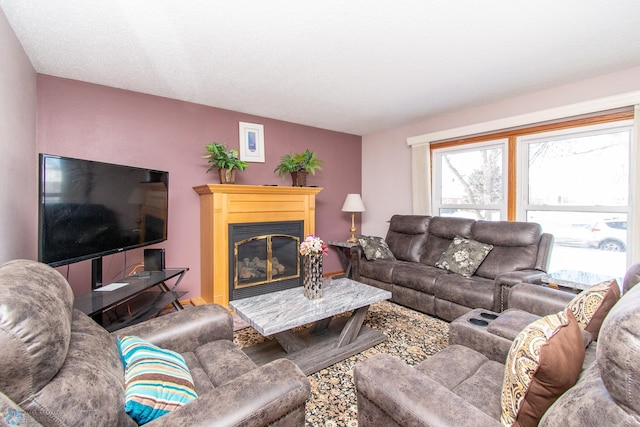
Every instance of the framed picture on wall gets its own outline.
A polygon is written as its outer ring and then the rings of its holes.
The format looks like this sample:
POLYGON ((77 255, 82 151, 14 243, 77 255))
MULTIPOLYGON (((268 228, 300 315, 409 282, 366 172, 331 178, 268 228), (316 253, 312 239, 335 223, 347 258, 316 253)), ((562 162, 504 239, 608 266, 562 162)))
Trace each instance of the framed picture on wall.
POLYGON ((239 152, 241 161, 252 162, 265 162, 264 141, 264 126, 260 124, 256 124, 243 122, 239 122, 240 148, 239 152))

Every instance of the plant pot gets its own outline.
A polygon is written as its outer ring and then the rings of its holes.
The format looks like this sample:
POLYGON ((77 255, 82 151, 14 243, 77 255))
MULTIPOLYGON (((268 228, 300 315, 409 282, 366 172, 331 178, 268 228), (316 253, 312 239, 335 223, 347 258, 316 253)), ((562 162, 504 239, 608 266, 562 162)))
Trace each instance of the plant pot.
POLYGON ((292 182, 292 186, 297 187, 305 187, 307 184, 307 180, 308 172, 291 172, 292 182))
POLYGON ((235 168, 230 170, 228 169, 221 168, 220 170, 219 168, 220 183, 223 184, 234 184, 235 182, 236 170, 235 168))

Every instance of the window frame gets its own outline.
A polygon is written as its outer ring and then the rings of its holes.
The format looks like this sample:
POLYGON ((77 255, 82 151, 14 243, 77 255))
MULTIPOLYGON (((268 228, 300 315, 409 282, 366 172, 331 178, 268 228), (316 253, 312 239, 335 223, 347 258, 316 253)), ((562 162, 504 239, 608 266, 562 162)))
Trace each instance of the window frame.
POLYGON ((560 129, 535 135, 525 135, 516 138, 518 146, 517 160, 518 164, 516 181, 518 186, 518 196, 516 206, 516 219, 520 221, 526 221, 527 211, 585 212, 592 213, 617 213, 624 214, 629 218, 631 214, 633 187, 631 168, 633 137, 633 120, 624 120, 577 128, 560 129), (525 145, 547 139, 580 134, 591 135, 613 132, 618 129, 630 132, 629 151, 629 169, 627 195, 627 206, 615 205, 542 205, 529 204, 528 197, 528 188, 529 182, 527 149, 525 145))
MULTIPOLYGON (((414 213, 433 215, 435 211, 433 203, 434 199, 434 151, 447 147, 461 146, 504 138, 508 138, 508 203, 507 221, 518 221, 518 176, 519 172, 517 142, 518 137, 593 125, 630 121, 632 130, 629 157, 629 190, 631 199, 629 200, 628 229, 637 231, 633 233, 628 231, 627 258, 627 266, 634 262, 640 254, 640 198, 634 196, 640 191, 640 105, 638 96, 634 95, 631 100, 626 98, 610 103, 600 103, 599 106, 610 105, 612 109, 592 110, 580 116, 569 116, 562 118, 554 113, 544 112, 527 117, 552 118, 546 122, 531 122, 527 124, 522 116, 515 116, 504 120, 488 122, 481 124, 416 136, 407 139, 407 144, 412 147, 413 156, 412 161, 413 207, 414 213), (506 125, 511 124, 515 127, 497 127, 498 122, 506 125), (474 130, 476 134, 464 132, 474 130), (451 136, 456 133, 461 136, 451 136)), ((566 111, 577 111, 572 108, 566 111)))
POLYGON ((432 150, 432 161, 433 165, 432 182, 432 206, 433 212, 438 212, 442 209, 494 210, 500 211, 500 220, 504 220, 507 218, 508 206, 509 184, 508 174, 509 146, 507 137, 498 139, 470 144, 457 145, 438 148, 432 150), (469 152, 494 148, 498 148, 502 150, 502 201, 498 204, 448 204, 442 203, 442 179, 443 163, 442 159, 444 155, 454 153, 469 152))

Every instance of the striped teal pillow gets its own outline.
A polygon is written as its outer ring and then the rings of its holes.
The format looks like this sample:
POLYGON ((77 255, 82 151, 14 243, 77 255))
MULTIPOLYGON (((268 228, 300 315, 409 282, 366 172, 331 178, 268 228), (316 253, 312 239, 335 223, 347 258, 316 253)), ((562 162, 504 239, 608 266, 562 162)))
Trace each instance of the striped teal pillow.
POLYGON ((147 423, 197 398, 192 377, 183 357, 174 351, 162 349, 136 336, 124 336, 117 339, 125 369, 125 411, 140 425, 147 423))

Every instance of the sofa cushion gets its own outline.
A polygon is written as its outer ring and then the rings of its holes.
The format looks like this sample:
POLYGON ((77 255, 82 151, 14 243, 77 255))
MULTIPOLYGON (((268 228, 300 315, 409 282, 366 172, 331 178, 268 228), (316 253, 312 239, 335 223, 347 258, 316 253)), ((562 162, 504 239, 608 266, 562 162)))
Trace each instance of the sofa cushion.
POLYGON ((447 271, 420 263, 401 261, 396 262, 392 271, 391 283, 404 287, 427 293, 433 295, 436 278, 441 275, 451 275, 447 271))
POLYGON ((620 298, 620 290, 615 279, 591 286, 584 290, 568 303, 567 307, 573 312, 580 327, 592 334, 594 340, 597 340, 600 328, 604 319, 610 310, 620 298))
POLYGON ((428 238, 427 244, 424 252, 421 257, 420 262, 429 265, 434 266, 442 254, 447 249, 454 237, 458 236, 469 239, 473 239, 472 232, 473 225, 475 221, 471 219, 447 217, 433 217, 429 223, 428 238))
POLYGON ((74 309, 70 333, 71 337, 66 359, 55 377, 38 392, 21 403, 21 407, 34 417, 40 424, 47 426, 66 426, 79 425, 79 415, 82 424, 87 426, 128 425, 135 424, 124 411, 124 369, 115 338, 84 313, 74 309))
POLYGON ((415 369, 434 380, 488 415, 495 419, 500 419, 500 392, 502 385, 504 365, 500 363, 490 360, 482 354, 467 347, 459 345, 451 345, 416 365, 415 369), (478 392, 479 388, 484 392, 478 392))
POLYGON ((180 354, 170 350, 160 348, 136 336, 125 336, 118 339, 118 343, 125 368, 125 411, 140 425, 147 423, 197 398, 192 377, 184 359, 180 354))
POLYGON ((581 372, 585 352, 581 332, 576 320, 569 308, 559 313, 543 317, 531 323, 516 337, 510 349, 505 365, 501 402, 501 421, 503 425, 536 426, 543 415, 559 396, 575 384, 581 372))
POLYGON ((494 279, 497 275, 507 272, 529 269, 533 269, 536 263, 541 233, 540 224, 510 221, 477 221, 473 227, 473 239, 484 243, 493 245, 493 250, 489 253, 484 262, 480 265, 475 274, 487 278, 494 279))
MULTIPOLYGON (((489 310, 493 310, 494 300, 494 284, 492 280, 477 277, 469 278, 455 274, 450 273, 446 275, 441 275, 436 278, 435 289, 434 295, 437 299, 446 301, 470 308, 483 308, 489 310)), ((439 317, 441 315, 436 313, 439 317)))
POLYGON ((368 236, 358 235, 357 238, 367 260, 395 260, 395 257, 391 251, 387 243, 383 238, 375 236, 368 236))
POLYGON ((456 235, 447 250, 441 255, 440 259, 435 266, 461 275, 465 277, 471 277, 494 246, 457 236, 456 235))
POLYGON ((419 262, 421 256, 424 251, 428 236, 427 232, 431 216, 405 215, 395 215, 391 218, 388 232, 385 239, 396 259, 406 261, 415 262, 419 262))
POLYGON ((363 258, 359 263, 359 268, 360 276, 362 276, 375 279, 381 282, 392 283, 392 274, 393 270, 398 264, 398 260, 381 260, 369 261, 363 258))
POLYGON ((238 377, 255 369, 256 365, 249 357, 230 340, 219 340, 210 342, 198 347, 194 352, 199 364, 206 374, 214 387, 218 387, 238 377), (217 356, 211 357, 212 353, 217 356))

